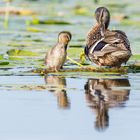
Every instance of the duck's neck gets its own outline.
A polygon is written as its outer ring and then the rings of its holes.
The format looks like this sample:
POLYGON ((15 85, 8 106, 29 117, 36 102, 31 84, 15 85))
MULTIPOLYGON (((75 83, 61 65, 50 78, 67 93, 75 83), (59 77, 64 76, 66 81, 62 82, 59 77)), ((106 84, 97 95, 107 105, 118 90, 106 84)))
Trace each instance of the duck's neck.
POLYGON ((89 47, 93 45, 95 42, 102 38, 101 34, 101 30, 99 29, 101 29, 101 25, 99 24, 95 24, 97 25, 93 25, 87 35, 86 43, 89 47))
POLYGON ((57 43, 61 44, 61 47, 62 45, 65 49, 66 51, 67 49, 68 43, 60 42, 57 43))

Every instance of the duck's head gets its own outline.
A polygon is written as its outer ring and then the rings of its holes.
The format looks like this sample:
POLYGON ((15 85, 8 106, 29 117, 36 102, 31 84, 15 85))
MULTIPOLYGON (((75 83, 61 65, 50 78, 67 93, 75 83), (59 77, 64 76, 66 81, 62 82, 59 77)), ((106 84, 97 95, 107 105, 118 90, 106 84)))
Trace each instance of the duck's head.
POLYGON ((96 9, 95 13, 96 19, 99 25, 100 24, 102 27, 103 25, 105 29, 107 29, 109 25, 110 19, 110 14, 108 9, 104 7, 100 7, 96 9))
POLYGON ((59 33, 58 36, 58 41, 59 43, 68 44, 72 37, 71 33, 67 31, 63 31, 59 33))

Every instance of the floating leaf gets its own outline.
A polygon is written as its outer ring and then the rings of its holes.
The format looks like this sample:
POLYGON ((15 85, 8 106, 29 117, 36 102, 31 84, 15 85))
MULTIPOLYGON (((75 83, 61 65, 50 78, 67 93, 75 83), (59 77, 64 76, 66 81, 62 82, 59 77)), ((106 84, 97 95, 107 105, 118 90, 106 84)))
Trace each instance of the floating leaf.
POLYGON ((13 56, 9 56, 9 60, 17 61, 20 60, 24 60, 24 58, 13 56))
POLYGON ((88 14, 88 10, 86 8, 80 7, 75 9, 75 14, 80 15, 87 15, 88 14))
POLYGON ((37 56, 38 54, 34 52, 23 50, 17 49, 13 49, 8 51, 7 50, 7 54, 11 56, 37 56))
POLYGON ((131 60, 140 60, 140 55, 138 54, 133 55, 131 56, 131 60))
POLYGON ((47 32, 45 30, 33 27, 27 27, 26 30, 30 32, 47 32))
POLYGON ((82 51, 80 55, 80 60, 81 62, 79 63, 84 64, 85 64, 86 60, 84 51, 82 51))
POLYGON ((72 45, 69 47, 77 48, 81 48, 83 46, 79 45, 72 45))
POLYGON ((0 60, 3 60, 3 55, 0 55, 0 60))
POLYGON ((105 5, 108 7, 113 8, 123 8, 127 6, 129 4, 125 3, 121 4, 123 3, 110 3, 105 5))
POLYGON ((0 65, 9 65, 9 62, 7 61, 3 61, 1 62, 0 60, 0 65))
POLYGON ((36 25, 41 24, 54 24, 64 25, 68 25, 72 24, 69 22, 58 20, 52 20, 54 19, 46 20, 40 20, 36 18, 30 21, 26 21, 26 25, 31 25, 32 24, 36 25))
POLYGON ((136 21, 127 19, 123 20, 121 22, 122 25, 128 25, 126 26, 132 25, 140 27, 140 21, 136 21))
POLYGON ((77 48, 72 47, 71 49, 71 46, 69 50, 68 48, 68 53, 70 57, 72 57, 76 59, 77 58, 79 58, 79 53, 83 51, 83 48, 82 47, 80 48, 81 47, 77 48))

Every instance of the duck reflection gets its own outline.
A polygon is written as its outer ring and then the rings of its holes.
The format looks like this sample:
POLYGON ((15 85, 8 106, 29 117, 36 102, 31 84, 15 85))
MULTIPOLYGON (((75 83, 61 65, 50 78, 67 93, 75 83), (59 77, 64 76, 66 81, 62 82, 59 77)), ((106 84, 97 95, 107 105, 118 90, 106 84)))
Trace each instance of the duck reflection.
POLYGON ((97 130, 102 131, 106 129, 109 125, 109 116, 108 111, 109 113, 109 108, 114 107, 123 107, 125 106, 124 102, 128 100, 129 96, 129 89, 125 87, 130 87, 130 84, 128 80, 126 79, 89 79, 85 86, 85 91, 86 99, 88 103, 90 108, 96 112, 96 116, 95 127, 97 130))
POLYGON ((51 75, 45 75, 45 82, 47 85, 48 90, 54 94, 57 98, 58 107, 60 107, 62 109, 68 109, 70 107, 70 103, 68 98, 67 95, 65 88, 66 86, 66 79, 63 77, 51 75))

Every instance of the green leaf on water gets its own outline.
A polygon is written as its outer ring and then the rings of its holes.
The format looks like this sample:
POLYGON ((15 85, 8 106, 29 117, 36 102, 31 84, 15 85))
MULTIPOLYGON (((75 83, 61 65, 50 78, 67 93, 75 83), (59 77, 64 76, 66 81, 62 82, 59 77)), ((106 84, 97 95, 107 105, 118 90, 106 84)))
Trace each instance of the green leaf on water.
POLYGON ((34 24, 32 25, 45 24, 51 24, 49 25, 53 24, 66 25, 70 25, 71 23, 66 21, 58 20, 48 19, 50 20, 42 20, 35 18, 29 21, 26 21, 26 25, 30 25, 34 24))
POLYGON ((0 55, 0 60, 3 60, 3 55, 0 55))
POLYGON ((33 27, 30 27, 30 26, 25 29, 29 32, 47 32, 45 30, 33 27))
POLYGON ((0 65, 8 65, 10 63, 7 61, 0 61, 0 65))
POLYGON ((79 7, 74 10, 74 11, 76 15, 88 15, 88 10, 87 9, 82 7, 79 7))
POLYGON ((14 56, 9 56, 9 60, 16 61, 24 60, 25 59, 20 57, 14 56))
POLYGON ((133 60, 140 60, 140 55, 138 54, 134 54, 136 55, 132 55, 130 59, 133 60))
POLYGON ((135 26, 140 27, 140 21, 136 21, 128 19, 125 19, 121 21, 121 24, 124 25, 128 26, 131 25, 135 26))
POLYGON ((8 51, 7 50, 7 54, 10 56, 37 56, 38 54, 34 52, 23 50, 17 49, 13 49, 8 51))
POLYGON ((80 56, 80 54, 83 50, 82 46, 80 49, 80 47, 76 48, 78 47, 70 47, 68 50, 68 52, 69 56, 75 59, 75 58, 79 58, 80 56))
POLYGON ((121 9, 122 7, 122 10, 125 6, 126 8, 128 4, 126 3, 109 3, 105 5, 110 8, 120 8, 121 9))

